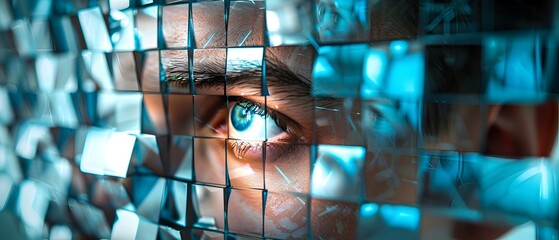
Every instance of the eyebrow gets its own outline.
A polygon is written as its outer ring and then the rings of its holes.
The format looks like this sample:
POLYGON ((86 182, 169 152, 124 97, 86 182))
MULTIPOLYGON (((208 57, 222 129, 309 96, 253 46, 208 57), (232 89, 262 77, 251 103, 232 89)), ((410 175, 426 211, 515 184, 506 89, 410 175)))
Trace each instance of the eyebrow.
POLYGON ((227 69, 227 65, 208 60, 203 62, 197 62, 193 68, 192 81, 188 80, 189 73, 186 61, 182 61, 177 59, 172 59, 164 66, 166 81, 171 82, 179 82, 181 86, 186 88, 193 83, 195 88, 207 88, 252 87, 254 88, 261 87, 261 92, 263 96, 269 96, 268 87, 273 88, 275 94, 279 94, 286 93, 288 100, 292 98, 299 98, 304 96, 311 97, 311 80, 290 70, 288 66, 275 56, 271 54, 265 57, 260 64, 254 61, 249 61, 243 62, 241 66, 237 64, 227 69))

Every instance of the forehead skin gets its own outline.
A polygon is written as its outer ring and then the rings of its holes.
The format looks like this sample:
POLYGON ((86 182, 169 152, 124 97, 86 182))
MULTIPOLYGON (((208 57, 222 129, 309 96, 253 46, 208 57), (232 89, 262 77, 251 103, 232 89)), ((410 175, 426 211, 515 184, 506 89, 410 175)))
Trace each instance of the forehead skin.
POLYGON ((263 2, 232 2, 229 11, 229 19, 226 27, 224 15, 225 10, 223 2, 214 2, 192 3, 192 14, 194 33, 193 31, 194 40, 193 46, 197 48, 224 47, 225 46, 260 46, 264 45, 264 15, 263 2))
MULTIPOLYGON (((207 44, 206 51, 202 51, 201 45, 194 49, 205 53, 216 51, 222 52, 226 51, 225 45, 226 35, 224 31, 223 2, 204 2, 192 4, 195 38, 197 43, 207 44)), ((252 30, 251 35, 245 41, 243 46, 263 46, 263 18, 264 10, 257 5, 249 2, 240 2, 231 5, 230 18, 228 29, 229 42, 234 42, 235 39, 243 39, 247 36, 247 32, 252 30), (249 23, 257 23, 252 25, 249 23)), ((310 86, 313 62, 316 52, 311 46, 284 46, 266 48, 265 53, 267 59, 273 58, 294 73, 299 76, 310 86)), ((187 25, 183 25, 188 19, 188 5, 180 5, 166 6, 163 10, 163 16, 164 32, 166 41, 182 42, 187 39, 188 32, 187 25)), ((268 98, 268 104, 277 108, 290 108, 291 103, 279 100, 284 99, 291 91, 285 90, 291 87, 287 85, 281 89, 275 87, 269 87, 270 98, 268 98)), ((179 50, 177 51, 161 51, 161 57, 162 63, 171 61, 182 62, 187 66, 186 52, 179 50)), ((226 63, 225 54, 206 54, 203 62, 226 63)), ((298 99, 297 104, 307 112, 312 110, 312 99, 310 94, 305 94, 305 99, 298 99)), ((152 76, 151 79, 158 79, 158 64, 149 64, 144 67, 144 75, 152 76)), ((304 125, 311 126, 312 123, 297 114, 284 113, 304 125)), ((148 86, 149 82, 144 81, 142 86, 146 89, 153 89, 148 86)), ((146 106, 151 109, 152 101, 146 100, 146 106)), ((281 85, 281 79, 275 79, 276 85, 281 85)), ((152 84, 160 85, 158 80, 152 84)), ((186 47, 173 49, 187 49, 186 47)), ((194 53, 196 58, 196 50, 194 53)))
MULTIPOLYGON (((227 34, 225 33, 224 6, 222 1, 211 2, 193 3, 192 8, 193 27, 194 43, 190 43, 197 48, 217 48, 241 46, 264 46, 264 9, 263 2, 232 2, 229 12, 229 20, 227 28, 227 34)), ((281 47, 271 48, 267 53, 271 53, 276 58, 286 65, 293 72, 307 79, 311 79, 312 67, 313 61, 315 54, 315 50, 310 47, 303 47, 281 47)), ((166 41, 186 42, 188 31, 187 25, 180 24, 188 21, 187 5, 165 6, 163 13, 163 30, 166 41)), ((211 61, 218 62, 225 61, 222 55, 210 55, 206 57, 211 61)))

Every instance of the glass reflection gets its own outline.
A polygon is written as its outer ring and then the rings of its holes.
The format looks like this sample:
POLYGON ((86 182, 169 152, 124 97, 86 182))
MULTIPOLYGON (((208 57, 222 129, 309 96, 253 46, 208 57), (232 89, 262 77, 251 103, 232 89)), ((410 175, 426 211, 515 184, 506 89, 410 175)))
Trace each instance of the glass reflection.
POLYGON ((503 236, 522 239, 519 232, 530 232, 530 237, 557 239, 558 153, 559 105, 556 98, 557 37, 551 23, 556 3, 547 0, 537 4, 467 1, 339 0, 199 1, 172 0, 162 1, 82 0, 78 1, 0 1, 0 197, 0 230, 6 238, 199 239, 356 239, 493 239, 503 236), (504 10, 516 13, 517 19, 503 17, 504 10))

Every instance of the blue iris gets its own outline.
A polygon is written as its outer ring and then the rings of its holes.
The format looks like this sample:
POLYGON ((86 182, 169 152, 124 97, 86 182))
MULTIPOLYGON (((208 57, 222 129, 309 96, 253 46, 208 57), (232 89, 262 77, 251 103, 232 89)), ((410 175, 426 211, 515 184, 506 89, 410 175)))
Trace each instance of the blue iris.
POLYGON ((239 131, 243 131, 249 128, 253 121, 254 116, 255 112, 252 110, 239 104, 236 104, 233 108, 231 114, 231 122, 234 128, 239 131))

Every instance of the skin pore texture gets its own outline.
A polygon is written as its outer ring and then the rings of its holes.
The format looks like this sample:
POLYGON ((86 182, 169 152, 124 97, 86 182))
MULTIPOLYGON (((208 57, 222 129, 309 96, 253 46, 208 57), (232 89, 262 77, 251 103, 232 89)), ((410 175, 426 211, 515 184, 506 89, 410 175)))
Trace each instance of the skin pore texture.
MULTIPOLYGON (((356 224, 356 204, 334 202, 314 199, 310 202, 307 196, 310 186, 310 144, 313 137, 314 124, 313 115, 314 108, 313 99, 310 95, 311 76, 315 50, 311 47, 287 47, 267 48, 264 53, 266 60, 267 86, 268 96, 262 96, 261 72, 236 79, 225 73, 226 54, 225 45, 261 46, 263 42, 263 11, 260 6, 247 2, 237 2, 230 11, 227 40, 223 20, 223 2, 208 2, 193 5, 194 42, 197 48, 194 52, 194 85, 197 95, 193 97, 193 104, 174 102, 168 109, 172 134, 174 126, 193 121, 194 134, 202 137, 195 140, 194 161, 196 181, 204 184, 195 187, 197 203, 196 210, 199 217, 214 220, 216 229, 225 229, 226 224, 231 232, 260 235, 276 238, 301 238, 307 235, 312 223, 312 235, 328 238, 338 238, 352 235, 356 224), (239 97, 263 106, 281 115, 278 120, 287 126, 288 131, 269 139, 247 140, 233 135, 230 111, 239 101, 239 97), (226 183, 226 169, 232 189, 227 203, 224 207, 224 192, 222 188, 226 183), (264 193, 263 189, 267 189, 266 204, 263 204, 264 193), (217 79, 222 78, 228 75, 228 80, 220 83, 217 79), (197 120, 190 119, 192 112, 197 120), (215 73, 216 68, 224 71, 215 73), (235 150, 241 146, 243 150, 235 150), (223 217, 227 210, 227 218, 223 217)), ((163 31, 170 42, 185 42, 185 31, 176 22, 185 22, 184 8, 175 7, 164 10, 164 24, 169 23, 163 31)), ((166 72, 167 79, 178 71, 187 72, 187 52, 179 50, 169 50, 161 53, 163 69, 168 65, 175 65, 175 73, 166 72)), ((164 124, 165 120, 161 94, 145 94, 144 101, 148 114, 155 125, 164 124)), ((328 126, 321 126, 319 141, 335 143, 338 137, 328 126)), ((145 65, 144 76, 157 80, 158 68, 154 63, 145 65)), ((342 103, 337 100, 318 100, 324 105, 335 107, 342 103)), ((143 81, 146 90, 159 84, 143 81)), ((172 91, 180 91, 180 85, 170 83, 172 91)), ((189 85, 183 84, 183 88, 188 89, 189 85)))
MULTIPOLYGON (((338 239, 356 235, 358 203, 353 203, 307 198, 310 190, 311 143, 344 144, 346 135, 331 127, 332 123, 315 115, 315 105, 333 108, 343 108, 345 101, 338 99, 314 99, 310 96, 313 63, 316 52, 312 47, 296 46, 265 48, 267 85, 263 85, 258 65, 252 65, 238 71, 226 71, 228 51, 224 46, 262 46, 264 42, 264 13, 263 6, 246 2, 235 2, 229 13, 229 25, 225 26, 223 16, 223 2, 193 3, 192 12, 194 32, 189 40, 187 28, 188 9, 178 5, 163 9, 163 31, 167 47, 172 48, 193 40, 193 82, 181 80, 176 74, 188 74, 188 53, 184 50, 161 50, 161 63, 171 91, 168 107, 164 107, 162 95, 156 93, 160 85, 158 59, 149 56, 144 64, 142 85, 145 106, 151 121, 157 126, 169 122, 172 135, 179 130, 197 137, 194 141, 194 170, 196 181, 202 184, 195 186, 196 210, 198 217, 212 220, 216 228, 222 230, 226 228, 233 232, 277 238, 302 238, 311 233, 315 238, 338 239), (231 122, 231 110, 241 101, 252 102, 278 114, 278 121, 269 121, 270 128, 279 121, 286 124, 288 131, 264 140, 254 136, 247 139, 236 135, 231 122), (228 180, 233 189, 229 193, 222 190, 228 180), (195 92, 195 96, 185 95, 195 92), (176 97, 181 93, 186 97, 176 97)), ((448 144, 458 141, 452 126, 440 133, 436 142, 428 143, 427 148, 463 151, 473 151, 509 157, 547 156, 552 148, 557 130, 557 103, 550 103, 534 108, 524 106, 491 106, 483 109, 484 115, 478 107, 460 106, 452 111, 463 119, 470 134, 470 145, 461 149, 447 149, 448 144), (481 134, 481 129, 488 129, 487 134, 481 134), (553 126, 548 131, 542 126, 553 126), (535 124, 544 120, 545 124, 535 124)), ((463 224, 454 226, 461 239, 497 237, 508 229, 474 226, 463 224)), ((417 204, 416 188, 410 184, 401 188, 391 199, 396 202, 417 204)), ((415 181, 416 161, 400 162, 406 171, 399 174, 415 181)), ((441 226, 448 223, 424 221, 422 225, 441 226)), ((350 110, 360 111, 360 103, 354 103, 350 110)), ((367 186, 367 192, 375 192, 377 186, 367 186)), ((355 115, 356 123, 361 124, 359 117, 355 115)))

